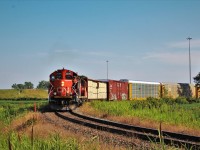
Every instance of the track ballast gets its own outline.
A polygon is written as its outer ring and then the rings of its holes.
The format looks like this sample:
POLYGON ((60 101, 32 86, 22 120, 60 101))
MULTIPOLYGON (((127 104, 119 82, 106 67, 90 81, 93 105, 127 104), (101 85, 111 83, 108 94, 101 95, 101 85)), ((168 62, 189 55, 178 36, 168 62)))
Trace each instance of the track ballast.
POLYGON ((128 137, 135 137, 140 139, 147 140, 153 142, 164 143, 166 144, 184 148, 191 149, 200 150, 200 137, 183 134, 176 133, 165 131, 158 132, 158 130, 136 126, 129 125, 111 121, 106 120, 89 116, 83 115, 74 111, 69 111, 70 114, 77 117, 77 118, 68 117, 62 113, 58 112, 54 113, 59 117, 74 123, 88 127, 98 130, 109 132, 115 134, 122 135, 128 137))

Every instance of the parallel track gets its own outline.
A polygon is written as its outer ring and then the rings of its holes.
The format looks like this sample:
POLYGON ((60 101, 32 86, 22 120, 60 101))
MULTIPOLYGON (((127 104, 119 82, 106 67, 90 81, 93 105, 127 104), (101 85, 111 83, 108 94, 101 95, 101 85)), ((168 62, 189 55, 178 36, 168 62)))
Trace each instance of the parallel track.
POLYGON ((161 132, 161 136, 159 136, 159 134, 158 130, 147 128, 129 125, 106 120, 93 117, 86 116, 73 111, 68 112, 74 116, 79 117, 77 118, 72 118, 64 115, 58 112, 54 113, 59 117, 74 123, 89 127, 95 129, 112 133, 120 135, 123 135, 127 137, 136 137, 140 139, 146 140, 154 142, 159 142, 162 140, 165 144, 172 145, 189 149, 200 150, 200 137, 196 136, 187 135, 164 131, 161 132))

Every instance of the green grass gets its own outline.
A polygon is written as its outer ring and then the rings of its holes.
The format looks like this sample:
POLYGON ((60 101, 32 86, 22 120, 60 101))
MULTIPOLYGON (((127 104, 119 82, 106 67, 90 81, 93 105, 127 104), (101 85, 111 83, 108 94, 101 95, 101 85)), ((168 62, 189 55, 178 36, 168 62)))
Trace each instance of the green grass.
POLYGON ((98 138, 93 138, 89 139, 86 141, 79 141, 74 138, 66 137, 68 138, 63 138, 59 133, 55 133, 51 135, 49 135, 48 139, 40 138, 32 138, 25 135, 19 135, 19 134, 15 132, 11 132, 9 133, 8 134, 6 139, 5 136, 6 135, 0 135, 0 140, 1 138, 0 145, 0 149, 3 150, 9 150, 7 149, 16 150, 60 150, 84 150, 89 149, 96 150, 101 149, 100 147, 100 143, 98 138))
POLYGON ((98 111, 99 111, 105 114, 117 116, 128 117, 138 117, 142 119, 152 120, 154 121, 167 123, 177 125, 181 125, 198 129, 200 129, 200 103, 194 103, 190 104, 184 100, 182 105, 182 100, 174 100, 164 99, 160 100, 154 99, 148 99, 150 100, 142 101, 117 101, 109 102, 103 101, 105 102, 95 101, 91 102, 90 105, 98 111))
POLYGON ((33 131, 31 136, 29 136, 25 133, 21 134, 17 131, 12 130, 14 129, 9 128, 10 123, 14 120, 25 115, 29 112, 32 112, 34 109, 34 103, 38 104, 37 105, 37 109, 47 104, 47 100, 39 101, 28 101, 30 100, 22 101, 16 101, 2 100, 0 103, 0 150, 25 150, 29 149, 34 150, 63 150, 70 149, 68 150, 89 149, 99 149, 99 139, 95 140, 91 139, 84 141, 79 142, 74 138, 70 138, 70 136, 66 138, 63 138, 60 134, 55 131, 54 134, 50 135, 46 138, 40 138, 36 136, 34 136, 34 126, 37 122, 37 120, 28 120, 24 122, 30 129, 32 126, 32 131, 33 131))
POLYGON ((14 150, 25 150, 29 149, 36 150, 63 150, 65 149, 78 150, 80 146, 79 147, 78 141, 72 138, 64 139, 58 134, 51 135, 48 139, 49 140, 43 139, 36 139, 29 137, 25 135, 20 135, 15 132, 10 132, 7 136, 7 138, 5 138, 5 136, 0 135, 0 140, 1 138, 0 145, 0 149, 3 150, 11 149, 14 150))
POLYGON ((19 91, 21 90, 10 89, 6 89, 8 90, 0 90, 0 100, 28 100, 33 99, 31 100, 43 99, 47 99, 48 95, 48 94, 47 90, 35 89, 26 89, 19 91))
POLYGON ((1 101, 0 102, 0 119, 1 123, 8 124, 14 119, 23 115, 26 114, 26 113, 34 110, 34 103, 36 103, 37 108, 41 108, 39 107, 43 106, 47 104, 47 102, 46 100, 36 101, 27 101, 29 100, 23 101, 13 101, 7 100, 3 100, 1 101))

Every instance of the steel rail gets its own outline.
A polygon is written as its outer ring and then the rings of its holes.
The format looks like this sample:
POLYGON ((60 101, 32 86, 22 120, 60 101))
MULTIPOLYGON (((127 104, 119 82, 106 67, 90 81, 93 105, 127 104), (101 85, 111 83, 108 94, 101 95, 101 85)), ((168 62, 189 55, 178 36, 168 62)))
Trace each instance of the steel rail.
MULTIPOLYGON (((135 130, 133 131, 143 132, 155 135, 158 135, 159 134, 158 130, 150 128, 147 128, 136 126, 125 124, 120 123, 112 121, 107 120, 94 117, 83 115, 79 113, 72 111, 70 111, 70 113, 80 118, 81 118, 92 121, 104 124, 107 124, 117 127, 129 130, 135 130)), ((167 137, 176 138, 180 140, 191 141, 191 142, 195 142, 200 144, 200 138, 199 136, 195 136, 184 134, 182 134, 171 132, 166 131, 162 130, 162 135, 167 137)))
POLYGON ((84 119, 84 121, 83 121, 65 116, 57 112, 54 113, 59 117, 74 123, 89 127, 95 129, 112 133, 129 137, 136 137, 141 139, 150 141, 155 142, 161 142, 161 140, 166 144, 191 149, 200 150, 200 137, 191 136, 189 135, 185 135, 186 137, 185 136, 181 134, 163 131, 160 133, 162 133, 160 138, 158 130, 147 128, 129 125, 106 120, 93 117, 86 116, 72 111, 70 111, 71 114, 77 117, 84 119), (85 120, 94 121, 92 122, 100 123, 100 125, 98 124, 86 122, 85 120), (104 125, 109 125, 107 126, 104 125))

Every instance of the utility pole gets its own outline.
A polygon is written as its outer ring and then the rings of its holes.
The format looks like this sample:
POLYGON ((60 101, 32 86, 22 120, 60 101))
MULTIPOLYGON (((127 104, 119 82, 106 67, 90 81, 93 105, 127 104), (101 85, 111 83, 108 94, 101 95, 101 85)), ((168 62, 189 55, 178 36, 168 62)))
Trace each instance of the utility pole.
POLYGON ((191 85, 191 61, 190 48, 190 40, 193 38, 189 37, 185 39, 189 40, 189 71, 190 83, 191 85))

